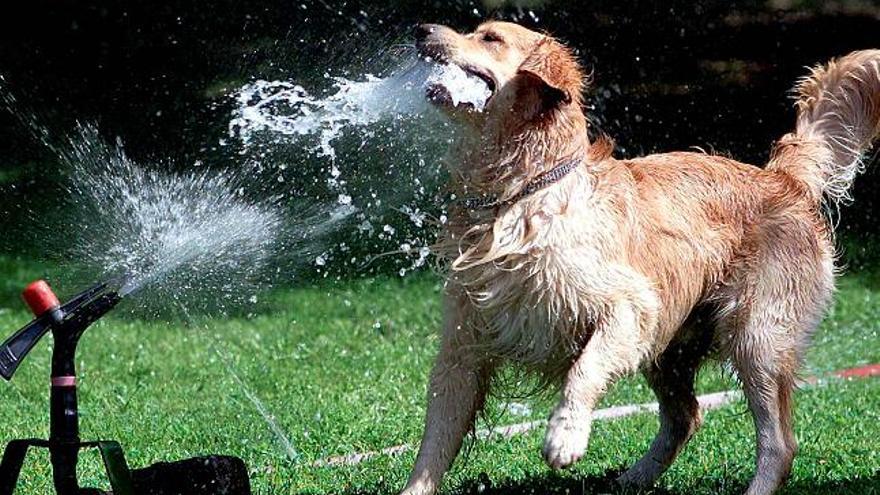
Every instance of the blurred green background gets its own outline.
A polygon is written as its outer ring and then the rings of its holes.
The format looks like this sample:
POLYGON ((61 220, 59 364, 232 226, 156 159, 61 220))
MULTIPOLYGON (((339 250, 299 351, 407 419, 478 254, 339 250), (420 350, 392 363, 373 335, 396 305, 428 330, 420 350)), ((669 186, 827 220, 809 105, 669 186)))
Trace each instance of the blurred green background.
MULTIPOLYGON (((466 31, 487 17, 513 20, 551 33, 571 44, 595 79, 587 101, 595 129, 608 134, 618 142, 617 155, 623 157, 696 146, 760 165, 766 161, 772 142, 792 127, 793 113, 788 91, 806 67, 852 50, 880 45, 880 2, 863 0, 679 1, 659 2, 503 0, 418 1, 240 0, 142 2, 111 0, 74 1, 40 0, 5 5, 0 21, 0 70, 7 88, 17 99, 16 112, 33 112, 52 133, 68 133, 76 120, 96 123, 108 139, 120 138, 135 161, 162 159, 185 167, 197 161, 236 167, 236 156, 216 144, 226 136, 232 101, 228 93, 253 78, 292 79, 306 86, 320 83, 326 74, 360 78, 396 45, 407 42, 412 24, 438 21, 466 31)), ((52 154, 37 143, 10 112, 0 113, 0 251, 15 252, 32 248, 17 235, 30 221, 21 214, 46 199, 56 178, 52 154)), ((855 185, 856 206, 844 210, 840 228, 856 268, 870 255, 871 237, 875 232, 880 174, 872 167, 855 185)), ((384 157, 372 156, 376 168, 384 157)))

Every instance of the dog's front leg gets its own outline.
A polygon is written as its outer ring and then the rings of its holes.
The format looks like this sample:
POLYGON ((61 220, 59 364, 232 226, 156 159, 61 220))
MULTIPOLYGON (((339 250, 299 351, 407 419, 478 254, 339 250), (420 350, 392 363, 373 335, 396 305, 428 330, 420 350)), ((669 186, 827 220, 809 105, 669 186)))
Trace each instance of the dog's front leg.
POLYGON ((454 298, 448 297, 447 302, 446 321, 440 350, 431 374, 428 395, 428 405, 424 431, 419 452, 410 478, 402 494, 407 495, 426 495, 435 493, 444 475, 457 455, 465 436, 473 427, 475 415, 483 405, 490 372, 489 362, 481 361, 471 348, 475 338, 466 325, 464 314, 468 303, 463 297, 454 298))
POLYGON ((644 354, 643 332, 650 317, 640 310, 638 305, 626 302, 618 304, 599 324, 567 374, 562 388, 560 401, 554 410, 548 423, 543 450, 544 459, 551 468, 558 469, 568 467, 584 455, 589 441, 592 411, 613 380, 619 376, 633 372, 637 369, 644 354))

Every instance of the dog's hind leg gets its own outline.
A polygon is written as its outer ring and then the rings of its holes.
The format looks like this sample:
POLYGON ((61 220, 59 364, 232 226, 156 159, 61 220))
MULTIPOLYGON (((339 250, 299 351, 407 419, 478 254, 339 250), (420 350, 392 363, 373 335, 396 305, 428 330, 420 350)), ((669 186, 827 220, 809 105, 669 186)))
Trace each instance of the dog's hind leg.
POLYGON ((783 485, 790 474, 797 447, 792 424, 792 396, 796 381, 796 371, 809 336, 817 326, 830 299, 833 288, 832 249, 826 244, 812 245, 797 242, 798 230, 786 229, 788 250, 768 248, 757 253, 755 262, 732 280, 737 293, 733 310, 720 321, 717 334, 723 337, 722 350, 730 359, 740 379, 756 427, 756 472, 747 490, 746 495, 770 495, 783 485), (796 259, 789 258, 792 252, 800 254, 796 259))
POLYGON ((752 362, 746 365, 739 363, 735 364, 741 379, 750 409, 753 415, 757 434, 757 460, 756 473, 746 493, 748 495, 768 495, 774 493, 786 480, 789 475, 796 451, 796 444, 792 426, 791 394, 793 390, 794 380, 793 374, 787 370, 777 370, 752 362))
POLYGON ((464 437, 473 427, 476 414, 483 406, 491 371, 491 363, 478 359, 471 350, 474 340, 465 322, 466 300, 462 297, 447 297, 447 303, 445 327, 440 349, 431 374, 428 393, 428 405, 423 436, 415 465, 402 495, 429 495, 436 492, 444 475, 451 465, 461 447, 464 437))
POLYGON ((658 360, 645 370, 645 375, 657 398, 659 405, 660 425, 658 433, 647 453, 616 481, 621 485, 627 487, 649 488, 665 472, 702 423, 702 418, 695 394, 694 383, 698 369, 708 347, 708 339, 696 337, 690 341, 671 344, 661 355, 658 360))
POLYGON ((551 468, 558 469, 568 467, 584 455, 589 441, 592 411, 613 380, 637 370, 646 352, 644 342, 645 326, 654 324, 652 318, 646 316, 639 306, 630 302, 620 302, 604 321, 600 323, 567 374, 562 389, 560 401, 554 410, 548 423, 543 450, 544 459, 551 468))

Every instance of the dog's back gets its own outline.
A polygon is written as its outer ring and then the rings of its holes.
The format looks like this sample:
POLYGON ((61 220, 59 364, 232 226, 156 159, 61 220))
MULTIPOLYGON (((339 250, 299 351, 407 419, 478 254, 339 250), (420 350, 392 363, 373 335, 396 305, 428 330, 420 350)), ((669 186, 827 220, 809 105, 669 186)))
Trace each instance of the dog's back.
POLYGON ((719 304, 724 292, 720 290, 739 267, 751 263, 756 245, 767 243, 779 243, 779 251, 789 251, 788 263, 793 263, 798 255, 808 252, 832 253, 829 235, 819 207, 789 175, 741 163, 724 157, 701 153, 673 152, 619 162, 631 177, 632 196, 628 217, 632 223, 621 229, 619 234, 628 238, 626 249, 630 263, 652 279, 662 300, 665 313, 661 318, 661 333, 658 337, 657 349, 661 350, 694 307, 709 300, 719 304))
MULTIPOLYGON (((800 332, 787 332, 794 342, 787 346, 795 357, 806 342, 806 334, 818 324, 833 287, 833 246, 831 229, 821 211, 824 202, 836 203, 846 199, 855 176, 862 166, 861 157, 880 132, 880 49, 856 52, 817 69, 798 85, 798 117, 795 131, 781 139, 767 168, 752 167, 726 158, 698 153, 668 153, 624 162, 634 178, 637 226, 630 231, 632 262, 653 279, 664 302, 666 329, 673 333, 695 305, 711 300, 717 307, 716 319, 740 318, 754 307, 762 291, 780 285, 775 308, 783 314, 787 311, 805 312, 800 332)), ((661 330, 657 344, 660 350, 673 336, 661 330)))

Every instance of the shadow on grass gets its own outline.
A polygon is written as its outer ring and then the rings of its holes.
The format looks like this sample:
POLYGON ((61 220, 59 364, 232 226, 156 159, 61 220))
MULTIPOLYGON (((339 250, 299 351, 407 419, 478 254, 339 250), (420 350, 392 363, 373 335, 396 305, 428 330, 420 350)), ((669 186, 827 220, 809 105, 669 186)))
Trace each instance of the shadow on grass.
POLYGON ((462 487, 460 493, 467 495, 515 495, 562 494, 570 495, 633 494, 671 495, 679 493, 657 488, 647 491, 624 490, 617 486, 613 481, 625 470, 621 469, 613 469, 600 476, 575 477, 565 476, 552 472, 512 482, 493 485, 487 477, 462 487))
MULTIPOLYGON (((686 495, 701 493, 739 495, 746 489, 746 480, 721 479, 711 476, 696 481, 691 486, 677 490, 658 488, 642 491, 622 489, 614 484, 614 480, 622 473, 623 469, 608 470, 604 475, 579 478, 564 476, 551 472, 542 475, 496 485, 491 482, 488 476, 482 475, 479 479, 468 482, 451 492, 460 495, 623 495, 686 495)), ((789 483, 780 491, 778 495, 821 495, 825 494, 846 495, 880 495, 880 470, 871 475, 844 480, 821 481, 805 480, 789 483)), ((348 495, 388 495, 396 493, 400 490, 389 487, 374 491, 349 491, 348 495)))
MULTIPOLYGON (((687 495, 695 493, 705 493, 739 495, 746 489, 746 480, 725 480, 710 476, 700 480, 694 480, 694 484, 686 488, 675 490, 656 488, 641 491, 621 488, 613 482, 623 469, 607 471, 604 475, 581 478, 564 477, 553 473, 495 486, 486 479, 468 484, 459 491, 466 495, 535 495, 543 494, 552 495, 598 495, 602 494, 617 495, 687 495)), ((779 495, 819 495, 823 494, 866 495, 880 495, 880 470, 871 476, 842 480, 823 481, 805 480, 788 483, 785 488, 779 491, 779 495)))
POLYGON ((822 482, 809 481, 805 480, 791 483, 785 489, 780 492, 780 495, 848 494, 855 495, 880 495, 880 470, 873 472, 873 475, 845 480, 834 480, 822 482))

